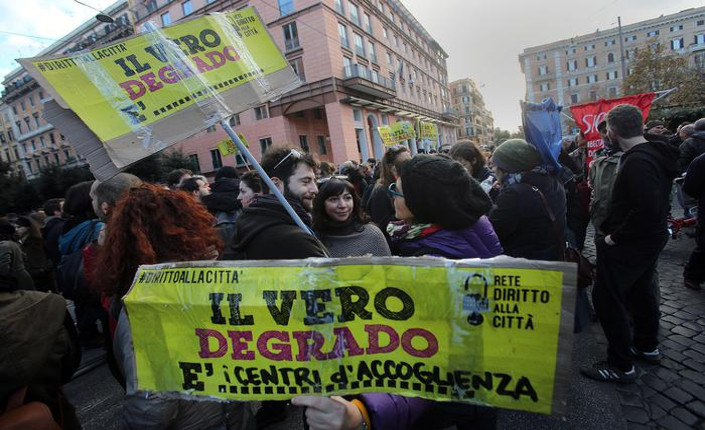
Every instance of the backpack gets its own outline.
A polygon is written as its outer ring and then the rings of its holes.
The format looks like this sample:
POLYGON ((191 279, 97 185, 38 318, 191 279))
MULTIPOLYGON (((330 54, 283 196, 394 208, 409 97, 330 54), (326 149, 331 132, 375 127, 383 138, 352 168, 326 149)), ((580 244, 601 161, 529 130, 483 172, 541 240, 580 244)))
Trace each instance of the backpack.
POLYGON ((56 269, 56 282, 58 291, 66 298, 72 300, 76 300, 91 295, 85 278, 84 269, 84 264, 83 249, 92 242, 93 238, 97 236, 101 223, 97 220, 92 220, 90 227, 89 234, 74 234, 71 240, 69 248, 70 252, 61 256, 61 260, 56 269))
POLYGON ((231 212, 219 211, 215 214, 215 221, 214 226, 217 230, 219 235, 224 243, 224 250, 229 248, 235 233, 235 228, 236 222, 242 212, 241 210, 231 212))

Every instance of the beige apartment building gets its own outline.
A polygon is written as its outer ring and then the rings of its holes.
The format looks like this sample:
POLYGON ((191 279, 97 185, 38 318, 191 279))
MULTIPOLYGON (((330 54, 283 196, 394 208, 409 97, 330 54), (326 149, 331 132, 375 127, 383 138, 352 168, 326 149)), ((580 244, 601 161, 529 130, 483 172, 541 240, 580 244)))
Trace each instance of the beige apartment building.
POLYGON ((450 82, 451 100, 452 106, 459 119, 458 138, 471 140, 478 144, 488 144, 494 141, 494 121, 491 112, 486 108, 483 97, 476 84, 472 79, 466 78, 450 82))
MULTIPOLYGON (((365 160, 371 157, 382 158, 385 149, 376 127, 403 120, 421 120, 436 123, 439 133, 438 143, 453 143, 456 138, 456 118, 451 111, 447 77, 446 53, 399 0, 217 0, 131 0, 131 8, 137 27, 149 20, 160 27, 203 13, 232 10, 252 5, 262 18, 274 40, 302 81, 302 86, 274 101, 240 113, 230 118, 230 124, 245 137, 256 159, 271 145, 291 145, 309 152, 318 160, 339 163, 349 160, 365 160)), ((241 157, 222 157, 215 144, 227 137, 219 127, 212 127, 181 143, 181 149, 197 163, 201 172, 208 174, 223 165, 245 165, 241 157)), ((413 153, 432 142, 404 141, 413 153)))
MULTIPOLYGON (((4 88, 0 98, 0 156, 5 161, 10 162, 14 171, 23 173, 26 178, 31 179, 38 175, 41 168, 53 165, 68 167, 86 165, 85 161, 74 152, 69 141, 51 124, 46 122, 42 117, 43 106, 42 101, 49 96, 21 66, 3 78, 2 84, 4 88)), ((129 16, 127 0, 121 0, 108 7, 104 12, 115 20, 111 23, 101 22, 95 19, 91 19, 41 52, 36 56, 45 56, 78 52, 93 46, 131 35, 134 31, 129 16)))
POLYGON ((669 51, 689 57, 690 65, 705 66, 705 7, 698 7, 621 27, 621 38, 617 27, 525 49, 519 56, 519 61, 526 80, 526 101, 538 102, 551 96, 557 103, 566 107, 603 98, 614 98, 623 95, 621 86, 624 76, 631 73, 630 66, 638 49, 652 43, 661 43, 669 51))

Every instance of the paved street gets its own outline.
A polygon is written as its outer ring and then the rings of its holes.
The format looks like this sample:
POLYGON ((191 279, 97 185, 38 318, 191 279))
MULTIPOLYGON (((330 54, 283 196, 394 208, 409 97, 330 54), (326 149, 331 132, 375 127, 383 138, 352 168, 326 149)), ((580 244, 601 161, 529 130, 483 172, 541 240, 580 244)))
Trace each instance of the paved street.
MULTIPOLYGON (((500 429, 645 429, 649 428, 682 429, 705 429, 705 291, 698 292, 685 289, 682 285, 682 268, 695 242, 682 234, 679 239, 669 241, 661 257, 659 267, 662 302, 662 336, 661 349, 664 355, 664 361, 659 366, 639 365, 640 380, 635 384, 618 386, 596 382, 582 377, 578 374, 579 366, 603 359, 606 351, 606 343, 599 324, 594 322, 589 329, 575 337, 567 402, 567 416, 558 418, 503 410, 500 415, 500 429)), ((103 430, 119 428, 119 417, 121 405, 121 390, 108 371, 107 366, 103 364, 77 378, 66 387, 66 393, 75 405, 85 429, 99 429, 103 430)), ((287 422, 271 427, 272 430, 302 429, 300 413, 293 408, 287 422)))

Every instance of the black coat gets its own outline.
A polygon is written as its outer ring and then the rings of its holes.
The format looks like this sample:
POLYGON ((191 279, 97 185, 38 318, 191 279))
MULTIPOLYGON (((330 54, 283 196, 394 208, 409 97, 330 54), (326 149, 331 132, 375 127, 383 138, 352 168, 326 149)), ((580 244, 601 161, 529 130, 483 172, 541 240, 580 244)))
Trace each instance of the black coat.
POLYGON ((370 195, 367 205, 367 211, 370 216, 370 218, 380 229, 387 237, 387 226, 389 222, 395 220, 395 211, 392 200, 384 186, 377 184, 374 187, 370 195))
POLYGON ((522 183, 503 186, 497 198, 496 203, 489 217, 506 255, 517 257, 537 260, 560 261, 562 257, 562 248, 565 241, 566 219, 566 198, 563 184, 556 176, 527 172, 522 175, 522 183), (555 227, 539 194, 530 187, 523 184, 535 186, 543 193, 556 219, 555 227))
MULTIPOLYGON (((243 259, 252 260, 269 259, 273 260, 290 259, 304 259, 310 257, 326 257, 326 251, 324 245, 317 239, 300 228, 273 195, 258 196, 257 201, 244 209, 236 224, 235 236, 230 249, 226 249, 223 260, 243 259)), ((305 223, 310 224, 310 217, 297 201, 288 200, 305 223)))
POLYGON ((677 158, 678 149, 666 143, 653 141, 640 144, 625 152, 621 157, 619 170, 614 183, 608 216, 600 228, 606 234, 611 235, 611 239, 618 244, 653 245, 660 243, 667 234, 666 219, 669 208, 672 181, 678 174, 677 158))
POLYGON ((678 160, 679 173, 685 172, 692 161, 700 155, 705 153, 705 131, 700 131, 695 133, 681 144, 679 148, 680 150, 680 156, 678 160))
POLYGON ((694 159, 690 164, 683 185, 683 191, 694 198, 698 200, 698 214, 705 214, 705 154, 703 154, 694 159))

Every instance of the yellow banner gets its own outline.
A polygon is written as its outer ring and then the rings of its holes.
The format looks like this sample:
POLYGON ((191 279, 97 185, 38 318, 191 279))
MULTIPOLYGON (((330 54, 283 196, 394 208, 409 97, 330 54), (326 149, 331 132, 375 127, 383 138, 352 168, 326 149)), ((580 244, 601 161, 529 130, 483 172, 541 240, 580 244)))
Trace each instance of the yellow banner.
POLYGON ((421 121, 419 121, 419 135, 420 139, 437 140, 438 137, 436 125, 432 123, 421 121))
POLYGON ((74 55, 23 59, 19 61, 57 101, 63 107, 72 109, 109 149, 110 157, 119 168, 194 134, 223 118, 278 96, 301 84, 277 47, 253 7, 236 11, 205 15, 74 55))
POLYGON ((416 138, 416 134, 412 123, 408 121, 400 121, 387 126, 382 126, 378 127, 378 131, 385 145, 393 145, 403 141, 416 138))
MULTIPOLYGON (((226 138, 228 139, 221 140, 216 146, 219 151, 223 157, 239 152, 237 147, 231 138, 226 138)), ((237 133, 238 137, 239 137, 241 142, 248 148, 250 148, 245 138, 241 133, 237 133)))
POLYGON ((304 394, 352 394, 364 392, 385 392, 444 401, 473 402, 548 414, 561 412, 569 363, 575 281, 574 265, 510 259, 455 261, 425 258, 360 258, 340 260, 313 259, 296 261, 202 262, 141 266, 125 302, 133 337, 139 390, 180 393, 185 396, 206 396, 242 400, 285 399, 304 394))

